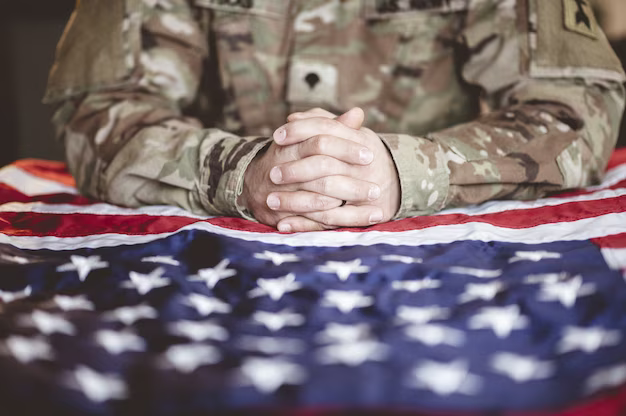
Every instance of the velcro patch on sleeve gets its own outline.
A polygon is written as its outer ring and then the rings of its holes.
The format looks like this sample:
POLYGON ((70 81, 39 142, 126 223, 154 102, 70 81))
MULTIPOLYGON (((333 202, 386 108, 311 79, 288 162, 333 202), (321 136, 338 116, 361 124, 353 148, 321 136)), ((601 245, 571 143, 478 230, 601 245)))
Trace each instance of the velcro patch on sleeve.
POLYGON ((588 0, 563 0, 564 16, 564 23, 567 30, 587 36, 596 40, 598 36, 598 25, 595 18, 588 0))
POLYGON ((625 78, 621 63, 615 54, 602 30, 598 26, 590 6, 592 0, 524 0, 531 6, 529 12, 529 38, 531 49, 530 74, 536 77, 563 78, 570 78, 574 77, 586 79, 599 78, 623 82, 625 78))

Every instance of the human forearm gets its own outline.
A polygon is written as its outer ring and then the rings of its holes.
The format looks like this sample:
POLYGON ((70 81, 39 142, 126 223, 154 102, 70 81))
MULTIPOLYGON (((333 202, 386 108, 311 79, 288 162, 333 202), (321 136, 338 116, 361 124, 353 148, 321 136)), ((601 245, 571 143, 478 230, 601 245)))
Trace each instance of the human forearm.
POLYGON ((615 142, 624 101, 623 90, 618 83, 611 82, 583 83, 575 80, 540 82, 536 80, 511 92, 508 99, 511 104, 473 121, 427 135, 427 139, 396 135, 384 135, 390 143, 402 180, 403 202, 398 217, 427 214, 444 208, 478 203, 491 199, 530 199, 540 197, 551 191, 588 185, 597 181, 602 173, 615 142), (421 165, 423 173, 415 172, 421 165))
POLYGON ((243 138, 215 129, 203 129, 196 120, 184 117, 174 108, 152 96, 116 93, 112 94, 92 94, 83 100, 66 103, 58 112, 55 120, 66 147, 68 163, 82 191, 91 196, 120 205, 133 206, 152 204, 173 204, 199 213, 213 215, 244 215, 243 207, 236 205, 237 194, 241 191, 243 175, 248 163, 262 146, 263 138, 243 138))

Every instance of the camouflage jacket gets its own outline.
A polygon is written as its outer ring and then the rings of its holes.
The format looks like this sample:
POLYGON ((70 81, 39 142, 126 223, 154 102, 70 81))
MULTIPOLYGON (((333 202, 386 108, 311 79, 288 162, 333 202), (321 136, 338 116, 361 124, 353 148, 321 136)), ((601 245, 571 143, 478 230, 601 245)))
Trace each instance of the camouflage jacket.
POLYGON ((59 44, 44 101, 59 105, 53 121, 66 147, 68 163, 83 193, 120 205, 174 204, 198 213, 251 217, 238 202, 246 167, 289 113, 320 106, 337 114, 358 105, 366 112, 366 125, 379 134, 390 150, 400 176, 402 196, 397 217, 427 214, 448 207, 477 203, 494 198, 534 199, 550 192, 597 182, 614 146, 624 105, 624 73, 585 0, 84 0, 78 5, 59 44))

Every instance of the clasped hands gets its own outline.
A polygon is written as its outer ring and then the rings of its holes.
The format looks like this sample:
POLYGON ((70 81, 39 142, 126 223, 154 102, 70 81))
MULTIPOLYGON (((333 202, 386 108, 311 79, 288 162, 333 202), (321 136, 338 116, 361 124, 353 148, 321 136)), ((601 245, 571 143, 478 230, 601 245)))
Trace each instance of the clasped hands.
POLYGON ((273 135, 273 142, 251 162, 245 173, 243 190, 240 202, 248 208, 259 222, 277 227, 282 232, 316 231, 341 227, 360 227, 388 221, 394 216, 400 206, 400 185, 395 165, 386 147, 378 136, 368 128, 362 127, 365 113, 359 108, 355 108, 337 117, 328 111, 319 108, 292 114, 287 118, 287 123, 276 130, 273 135))

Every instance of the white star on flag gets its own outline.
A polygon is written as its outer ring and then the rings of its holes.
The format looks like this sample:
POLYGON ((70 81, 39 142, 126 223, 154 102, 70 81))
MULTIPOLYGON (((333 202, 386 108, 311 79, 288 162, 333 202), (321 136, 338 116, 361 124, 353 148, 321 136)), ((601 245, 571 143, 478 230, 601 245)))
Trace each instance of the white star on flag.
POLYGON ((540 299, 546 301, 559 300, 565 307, 569 308, 573 306, 579 297, 588 295, 595 292, 595 286, 591 283, 583 283, 582 276, 578 275, 568 280, 559 282, 555 282, 547 284, 543 284, 539 296, 540 299))
POLYGON ((213 346, 201 344, 193 344, 189 345, 175 345, 168 348, 164 355, 168 363, 171 364, 174 368, 183 373, 190 373, 194 371, 198 368, 205 365, 216 364, 221 360, 221 355, 218 349, 213 346))
POLYGON ((13 292, 1 291, 0 289, 0 300, 5 303, 9 303, 14 301, 28 297, 32 294, 32 290, 31 286, 27 286, 26 288, 20 291, 13 292))
POLYGON ((205 283, 209 289, 213 289, 218 282, 222 280, 236 275, 236 270, 226 268, 230 264, 230 260, 224 259, 215 266, 216 267, 203 269, 198 270, 197 275, 189 276, 188 281, 201 281, 205 283))
POLYGON ((111 354, 116 355, 126 352, 132 351, 139 352, 144 351, 146 347, 144 340, 135 334, 128 332, 108 330, 100 330, 95 335, 95 340, 111 354))
POLYGON ((57 271, 61 272, 70 271, 77 271, 78 276, 81 281, 84 281, 91 271, 105 268, 110 265, 106 262, 101 260, 100 256, 93 256, 85 257, 77 255, 70 255, 70 262, 57 267, 57 271))
POLYGON ((261 337, 257 336, 242 336, 238 341, 237 345, 242 349, 250 351, 254 351, 269 355, 280 354, 301 354, 305 349, 305 344, 301 341, 297 339, 285 338, 261 337))
POLYGON ((251 384, 259 391, 267 394, 275 391, 284 384, 301 384, 306 378, 306 374, 302 368, 296 364, 285 360, 273 358, 250 357, 245 359, 240 369, 240 379, 243 384, 251 384))
POLYGON ((412 379, 410 383, 413 387, 427 389, 441 396, 447 396, 456 393, 462 393, 468 395, 472 395, 477 393, 481 387, 482 382, 480 377, 469 373, 469 367, 467 362, 463 360, 458 360, 447 363, 431 361, 424 361, 417 366, 412 372, 412 379))
POLYGON ((90 301, 84 296, 74 296, 56 295, 53 299, 55 303, 59 306, 59 308, 65 311, 80 310, 94 310, 94 304, 90 301))
POLYGON ((602 389, 616 387, 626 383, 626 364, 621 364, 599 369, 591 375, 586 382, 586 389, 588 393, 593 393, 602 389))
POLYGON ((1 258, 9 262, 20 264, 28 264, 29 260, 28 259, 24 257, 11 255, 2 253, 1 255, 0 253, 0 258, 1 258))
POLYGON ((498 277, 502 275, 502 270, 482 269, 473 268, 467 267, 455 266, 450 268, 449 267, 449 272, 457 274, 464 274, 469 275, 480 278, 484 278, 489 279, 498 277))
POLYGON ((175 322, 169 325, 172 333, 184 336, 196 342, 201 342, 208 339, 212 340, 223 341, 227 340, 229 336, 228 332, 221 326, 211 321, 182 321, 175 322))
POLYGON ((158 267, 148 274, 144 274, 132 271, 130 271, 129 276, 131 280, 123 282, 122 287, 135 288, 142 296, 154 289, 167 286, 171 284, 171 279, 162 276, 165 271, 162 267, 158 267))
POLYGON ((477 329, 491 328, 500 339, 509 336, 512 330, 524 328, 528 325, 528 318, 522 315, 517 305, 510 305, 505 307, 485 307, 481 309, 479 313, 471 317, 469 321, 470 328, 477 329))
POLYGON ((49 344, 42 338, 28 338, 20 336, 11 336, 6 341, 6 346, 9 352, 19 361, 24 364, 26 364, 36 360, 51 360, 55 357, 53 351, 49 344))
POLYGON ((555 369, 552 363, 544 361, 540 361, 533 357, 514 354, 512 353, 502 352, 494 355, 491 361, 492 368, 498 373, 505 375, 509 377, 518 383, 547 378, 554 374, 555 369))
POLYGON ((561 253, 542 251, 517 251, 514 255, 509 261, 509 263, 520 261, 531 261, 536 262, 547 259, 556 259, 561 258, 561 253))
POLYGON ((164 264, 175 266, 179 266, 180 262, 176 260, 171 256, 153 256, 151 257, 145 257, 140 260, 143 262, 148 262, 164 264))
POLYGON ((597 327, 593 327, 587 328, 570 326, 563 329, 564 333, 557 348, 560 353, 564 353, 573 351, 580 350, 586 353, 591 353, 596 352, 599 348, 607 346, 618 345, 621 340, 620 332, 616 330, 607 330, 597 327))
POLYGON ((348 325, 331 322, 326 325, 325 329, 321 331, 316 335, 316 339, 318 342, 329 343, 347 343, 365 340, 370 338, 371 333, 371 329, 369 325, 364 323, 356 324, 352 324, 348 325))
POLYGON ((154 319, 158 317, 158 315, 155 309, 148 305, 140 304, 141 305, 121 307, 113 310, 104 315, 107 320, 115 319, 121 321, 126 325, 130 325, 141 319, 154 319))
POLYGON ((356 259, 349 262, 328 261, 323 265, 317 267, 317 270, 323 273, 332 273, 336 274, 341 281, 346 281, 351 274, 356 274, 365 273, 370 271, 370 267, 361 264, 361 259, 356 259))
POLYGON ((292 292, 301 288, 302 284, 295 281, 295 274, 291 273, 278 278, 272 279, 258 278, 257 283, 258 287, 248 292, 249 297, 257 297, 267 295, 274 301, 280 300, 284 294, 292 292))
POLYGON ((421 325, 410 325, 405 328, 405 334, 409 337, 429 346, 447 345, 459 347, 463 345, 465 341, 465 335, 463 331, 447 327, 442 325, 428 324, 423 324, 421 325))
POLYGON ((530 284, 552 284, 560 282, 568 279, 570 275, 566 272, 562 272, 558 273, 554 273, 538 274, 529 275, 525 277, 524 282, 530 284))
POLYGON ((374 300, 372 296, 365 296, 361 291, 355 290, 348 290, 344 291, 340 290, 326 290, 324 293, 324 298, 321 304, 322 306, 335 307, 343 313, 348 313, 352 311, 356 308, 361 308, 370 306, 374 304, 374 300))
POLYGON ((300 260, 298 256, 292 253, 279 253, 268 251, 267 250, 262 253, 255 253, 254 257, 258 259, 271 261, 275 266, 279 266, 284 263, 291 262, 297 262, 300 260))
POLYGON ((470 283, 466 285, 465 291, 459 298, 459 302, 463 303, 479 299, 482 300, 489 301, 493 300, 498 293, 503 289, 504 285, 500 281, 490 282, 492 283, 478 284, 470 283))
POLYGON ((113 399, 123 399, 127 397, 127 385, 117 376, 112 374, 110 375, 100 374, 89 368, 84 366, 79 366, 73 373, 78 389, 82 391, 91 401, 101 403, 113 399))
POLYGON ((39 331, 47 335, 58 333, 69 335, 74 335, 76 332, 75 328, 70 322, 63 318, 40 310, 36 310, 31 313, 30 318, 39 331))
POLYGON ((423 262, 424 261, 420 258, 398 255, 383 255, 382 257, 381 255, 381 260, 385 261, 400 262, 406 264, 419 264, 423 262))
POLYGON ((425 324, 435 319, 446 319, 449 315, 449 310, 438 306, 418 307, 402 305, 398 307, 396 314, 400 323, 425 324))
POLYGON ((441 282, 427 277, 423 279, 417 280, 412 280, 392 281, 392 289, 397 290, 403 290, 408 291, 414 293, 426 289, 432 289, 441 287, 441 282))
POLYGON ((230 313, 232 309, 230 305, 224 302, 217 298, 203 295, 202 294, 192 293, 187 298, 185 301, 186 304, 196 309, 199 314, 203 316, 207 316, 216 313, 230 313))
POLYGON ((302 325, 305 321, 305 319, 302 315, 291 312, 288 308, 278 312, 256 311, 251 318, 257 322, 264 325, 268 329, 273 332, 275 332, 287 326, 297 326, 302 325))
POLYGON ((323 347, 318 350, 317 355, 319 362, 323 364, 342 364, 353 367, 358 366, 367 361, 384 361, 388 356, 390 348, 386 345, 373 340, 363 340, 361 341, 349 342, 330 345, 323 347))

